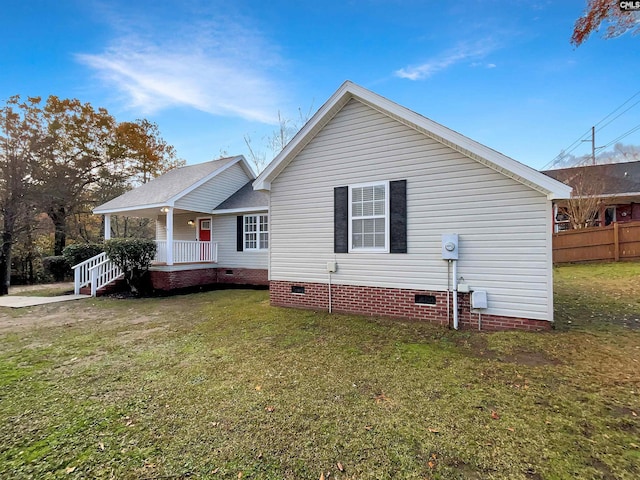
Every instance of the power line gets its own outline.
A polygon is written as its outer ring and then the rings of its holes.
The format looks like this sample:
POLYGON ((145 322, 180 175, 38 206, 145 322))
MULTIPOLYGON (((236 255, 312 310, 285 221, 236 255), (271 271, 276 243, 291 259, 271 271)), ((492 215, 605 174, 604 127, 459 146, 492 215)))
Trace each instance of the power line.
POLYGON ((639 124, 634 127, 618 137, 607 144, 601 147, 598 147, 598 149, 605 149, 621 140, 627 136, 639 130, 640 130, 640 124, 639 124))
MULTIPOLYGON (((597 127, 604 121, 618 110, 628 103, 634 98, 639 95, 640 95, 640 90, 637 92, 624 102, 616 108, 601 120, 593 126, 597 127)), ((601 127, 602 128, 603 128, 609 124, 614 120, 634 106, 640 103, 640 100, 639 100, 626 110, 617 116, 609 122, 601 127)))
MULTIPOLYGON (((579 137, 565 149, 564 149, 546 165, 543 168, 545 169, 555 164, 568 155, 584 142, 584 138, 591 133, 593 134, 592 129, 589 129, 579 137)), ((640 94, 640 90, 634 94, 595 124, 594 127, 597 127, 640 94)), ((598 131, 610 124, 622 115, 640 103, 640 99, 626 109, 617 115, 599 128, 598 131)), ((603 147, 598 147, 599 150, 607 147, 637 130, 635 126, 634 128, 619 137, 603 147)))
MULTIPOLYGON (((632 108, 640 103, 640 100, 639 100, 633 104, 625 110, 620 113, 608 122, 600 127, 599 130, 605 127, 611 123, 622 115, 628 111, 632 108)), ((599 124, 594 125, 597 127, 598 125, 599 124)), ((600 124, 602 122, 601 120, 600 124)))

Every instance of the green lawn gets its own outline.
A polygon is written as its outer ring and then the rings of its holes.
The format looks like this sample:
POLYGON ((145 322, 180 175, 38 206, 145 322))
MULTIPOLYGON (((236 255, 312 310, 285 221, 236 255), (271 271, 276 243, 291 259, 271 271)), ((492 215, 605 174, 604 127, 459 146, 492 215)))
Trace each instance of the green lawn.
POLYGON ((633 328, 640 317, 640 265, 634 264, 561 267, 557 269, 557 330, 547 333, 499 333, 455 332, 424 324, 269 307, 267 291, 234 290, 152 299, 91 299, 17 310, 0 310, 0 478, 78 478, 157 479, 163 478, 346 479, 571 479, 640 479, 640 329, 633 328))

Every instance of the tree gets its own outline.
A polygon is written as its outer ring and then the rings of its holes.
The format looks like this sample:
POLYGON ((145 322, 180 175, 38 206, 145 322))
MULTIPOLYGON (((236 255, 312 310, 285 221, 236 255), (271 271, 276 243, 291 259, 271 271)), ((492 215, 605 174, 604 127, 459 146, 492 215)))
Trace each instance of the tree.
MULTIPOLYGON (((278 111, 278 126, 271 134, 263 139, 267 148, 271 153, 270 157, 275 158, 285 147, 289 142, 307 122, 311 116, 313 104, 305 114, 299 107, 298 112, 299 117, 297 121, 293 121, 290 119, 283 117, 280 111, 278 111)), ((265 168, 267 164, 267 153, 263 150, 257 150, 253 145, 251 137, 246 133, 244 137, 245 144, 248 149, 249 160, 259 174, 265 168)))
POLYGON ((576 20, 573 32, 571 39, 571 43, 577 47, 581 45, 593 32, 597 32, 601 26, 606 25, 606 30, 603 36, 608 39, 617 37, 631 30, 634 35, 640 33, 640 24, 638 16, 638 12, 621 10, 620 6, 620 2, 616 0, 587 0, 587 6, 582 16, 576 20))
POLYGON ((600 209, 603 204, 607 200, 603 197, 604 185, 604 181, 600 170, 600 176, 589 166, 584 166, 570 169, 570 175, 562 181, 573 188, 571 196, 563 205, 561 214, 566 216, 571 229, 581 229, 596 226, 598 222, 600 209))
POLYGON ((114 159, 109 154, 114 143, 115 119, 103 108, 95 109, 88 103, 82 103, 76 99, 61 99, 50 95, 43 109, 43 127, 46 133, 45 148, 39 152, 37 165, 34 169, 34 178, 37 185, 40 205, 43 211, 49 216, 54 226, 54 255, 59 256, 66 245, 67 233, 67 219, 90 202, 92 188, 105 173, 112 171, 114 159))
POLYGON ((129 183, 143 184, 169 170, 186 165, 185 161, 177 158, 175 148, 169 144, 162 138, 157 124, 144 119, 139 119, 134 122, 123 122, 118 125, 116 130, 118 155, 124 162, 129 183))
POLYGON ((0 295, 8 294, 11 272, 12 248, 19 234, 30 226, 29 216, 33 214, 32 173, 36 154, 43 146, 43 136, 40 129, 39 106, 40 98, 34 97, 23 103, 17 95, 9 99, 4 107, 0 109, 0 215, 2 220, 0 244, 0 295))
MULTIPOLYGON (((168 171, 186 165, 185 160, 178 158, 174 147, 166 142, 161 136, 158 125, 145 119, 138 119, 134 122, 123 122, 117 125, 116 132, 116 141, 111 155, 121 162, 121 169, 122 175, 116 179, 112 175, 101 182, 99 194, 100 199, 99 204, 109 200, 168 171)), ((124 216, 112 216, 111 223, 112 234, 117 237, 152 238, 155 234, 152 222, 147 218, 139 218, 124 216)))
MULTIPOLYGON (((61 255, 67 241, 71 219, 78 235, 85 240, 96 240, 95 235, 84 228, 91 223, 91 212, 92 208, 172 168, 182 165, 185 161, 176 159, 175 148, 162 139, 157 124, 144 120, 119 123, 103 108, 94 109, 89 103, 82 103, 76 99, 61 99, 51 95, 43 109, 44 128, 46 132, 46 148, 40 156, 35 174, 39 190, 41 206, 53 222, 55 230, 54 255, 61 255)), ((137 227, 147 230, 148 219, 137 227)), ((112 224, 117 230, 119 218, 112 224)))
MULTIPOLYGON (((33 256, 38 255, 61 255, 69 235, 80 241, 96 241, 102 239, 101 224, 91 213, 92 208, 111 199, 167 170, 183 164, 183 160, 176 159, 175 149, 161 138, 157 125, 146 120, 118 124, 105 108, 95 108, 76 99, 61 99, 51 95, 43 105, 40 98, 28 98, 26 102, 16 96, 10 98, 0 110, 0 294, 6 294, 10 283, 12 246, 19 240, 26 245, 21 250, 22 262, 26 261, 28 276, 33 279, 33 256), (42 213, 46 214, 54 229, 53 251, 41 252, 38 230, 42 230, 42 213)), ((135 234, 146 234, 150 228, 145 223, 125 220, 124 229, 135 234)), ((118 219, 111 224, 119 226, 118 219)))

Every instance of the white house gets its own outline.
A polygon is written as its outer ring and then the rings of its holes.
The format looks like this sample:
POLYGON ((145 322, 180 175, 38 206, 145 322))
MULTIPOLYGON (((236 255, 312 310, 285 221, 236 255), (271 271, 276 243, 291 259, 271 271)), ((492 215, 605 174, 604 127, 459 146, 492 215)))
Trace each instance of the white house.
MULTIPOLYGON (((215 283, 234 283, 260 285, 267 285, 267 255, 269 243, 268 208, 268 197, 266 193, 253 190, 250 183, 256 178, 254 173, 242 155, 175 169, 94 209, 94 213, 105 215, 105 239, 111 236, 110 215, 122 215, 155 219, 156 223, 157 256, 150 270, 153 287, 159 291, 215 283)), ((90 269, 96 267, 97 261, 87 263, 84 274, 75 282, 78 289, 90 282, 90 269)))
POLYGON ((420 319, 442 324, 487 329, 547 329, 553 320, 552 247, 551 239, 552 199, 570 197, 570 187, 349 81, 342 85, 253 183, 254 189, 269 192, 269 220, 270 246, 268 260, 271 301, 273 305, 420 319))

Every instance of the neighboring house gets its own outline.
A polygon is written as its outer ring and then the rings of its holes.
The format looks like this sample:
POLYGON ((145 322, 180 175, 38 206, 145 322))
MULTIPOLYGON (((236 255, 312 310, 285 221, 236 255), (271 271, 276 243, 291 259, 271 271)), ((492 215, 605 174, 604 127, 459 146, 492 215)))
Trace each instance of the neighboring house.
POLYGON ((607 226, 614 222, 623 223, 634 221, 640 221, 640 161, 622 163, 595 165, 590 165, 543 171, 544 174, 573 187, 573 198, 569 200, 557 200, 554 204, 554 232, 571 229, 570 217, 572 209, 582 207, 588 210, 583 216, 589 217, 587 226, 607 226))
POLYGON ((409 318, 444 324, 457 320, 465 327, 498 328, 548 329, 553 319, 552 245, 551 240, 552 200, 570 197, 571 188, 516 161, 348 81, 339 88, 254 182, 255 189, 269 192, 270 220, 269 278, 272 305, 409 318), (457 261, 444 260, 459 254, 457 261))
POLYGON ((156 223, 157 256, 150 269, 153 287, 159 291, 215 283, 230 283, 268 285, 267 256, 269 239, 268 222, 268 197, 266 193, 253 190, 251 183, 255 178, 254 173, 242 155, 175 169, 94 209, 94 213, 105 215, 105 239, 111 236, 110 219, 112 214, 155 219, 156 223))

